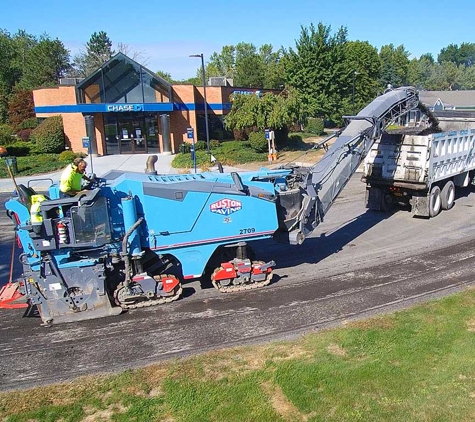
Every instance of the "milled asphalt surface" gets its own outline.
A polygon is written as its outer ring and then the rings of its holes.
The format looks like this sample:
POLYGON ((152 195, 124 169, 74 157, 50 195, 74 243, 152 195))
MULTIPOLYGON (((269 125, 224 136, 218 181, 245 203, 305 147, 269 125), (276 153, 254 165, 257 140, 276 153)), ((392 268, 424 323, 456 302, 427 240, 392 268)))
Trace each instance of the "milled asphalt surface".
MULTIPOLYGON (((92 157, 92 167, 90 156, 85 159, 88 164, 87 173, 94 173, 98 178, 112 170, 141 172, 145 171, 147 159, 153 155, 157 155, 158 159, 155 164, 155 168, 158 174, 171 174, 178 173, 177 169, 172 168, 171 164, 175 155, 151 154, 130 154, 128 155, 112 155, 92 157)), ((34 176, 15 177, 16 183, 21 184, 28 185, 37 190, 45 190, 50 186, 52 182, 57 182, 60 180, 62 169, 51 173, 34 176)), ((13 181, 9 178, 4 179, 0 179, 0 192, 14 192, 14 187, 13 181)), ((228 172, 240 169, 225 166, 223 171, 228 172)), ((218 171, 218 167, 211 167, 209 171, 218 171)))

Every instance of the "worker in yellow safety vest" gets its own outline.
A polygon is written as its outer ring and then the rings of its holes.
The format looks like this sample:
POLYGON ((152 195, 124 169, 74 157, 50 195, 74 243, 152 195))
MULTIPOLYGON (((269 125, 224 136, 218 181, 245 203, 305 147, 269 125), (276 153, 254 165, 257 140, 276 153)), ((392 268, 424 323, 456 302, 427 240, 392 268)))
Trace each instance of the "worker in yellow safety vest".
POLYGON ((39 232, 40 231, 43 220, 41 213, 41 203, 47 198, 41 194, 36 194, 31 196, 30 219, 32 225, 35 232, 39 232))
POLYGON ((71 164, 66 167, 61 176, 60 183, 60 191, 63 197, 73 196, 82 190, 81 184, 82 178, 90 182, 92 180, 84 174, 88 164, 81 158, 76 158, 71 164))

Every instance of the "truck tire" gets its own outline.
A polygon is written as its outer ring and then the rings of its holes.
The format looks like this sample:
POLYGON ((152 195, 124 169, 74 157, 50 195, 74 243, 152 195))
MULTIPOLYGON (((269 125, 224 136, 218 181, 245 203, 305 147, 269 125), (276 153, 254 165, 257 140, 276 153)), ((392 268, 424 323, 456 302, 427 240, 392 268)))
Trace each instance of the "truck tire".
POLYGON ((448 180, 445 184, 441 192, 441 206, 443 210, 448 210, 452 208, 454 204, 455 196, 455 186, 452 180, 448 180))
POLYGON ((441 209, 441 192, 439 186, 435 185, 431 188, 429 199, 429 215, 430 217, 434 217, 438 215, 440 213, 441 209))
POLYGON ((386 212, 388 212, 392 210, 393 206, 393 202, 392 197, 388 192, 384 191, 382 191, 381 204, 381 211, 386 212))

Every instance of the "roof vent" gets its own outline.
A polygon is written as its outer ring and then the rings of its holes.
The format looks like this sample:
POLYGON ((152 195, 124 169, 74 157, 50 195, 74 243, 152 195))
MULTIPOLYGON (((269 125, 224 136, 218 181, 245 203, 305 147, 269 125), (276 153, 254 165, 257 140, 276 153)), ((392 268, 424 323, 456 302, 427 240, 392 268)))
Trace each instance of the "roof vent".
POLYGON ((84 78, 61 78, 59 81, 59 85, 64 85, 69 86, 78 84, 84 78))
POLYGON ((208 83, 211 86, 227 86, 228 84, 228 82, 226 78, 224 77, 210 77, 208 83))

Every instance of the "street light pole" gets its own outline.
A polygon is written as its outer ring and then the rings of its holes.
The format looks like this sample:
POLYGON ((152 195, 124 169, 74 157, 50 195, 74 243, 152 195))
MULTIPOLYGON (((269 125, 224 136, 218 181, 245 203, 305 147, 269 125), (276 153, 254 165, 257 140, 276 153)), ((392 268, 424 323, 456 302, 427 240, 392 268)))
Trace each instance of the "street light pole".
POLYGON ((204 102, 205 124, 206 139, 207 147, 207 153, 210 154, 210 141, 209 137, 208 116, 207 106, 206 89, 205 69, 204 62, 204 57, 203 53, 199 54, 195 54, 188 57, 200 57, 201 59, 201 68, 202 74, 203 90, 204 102))

